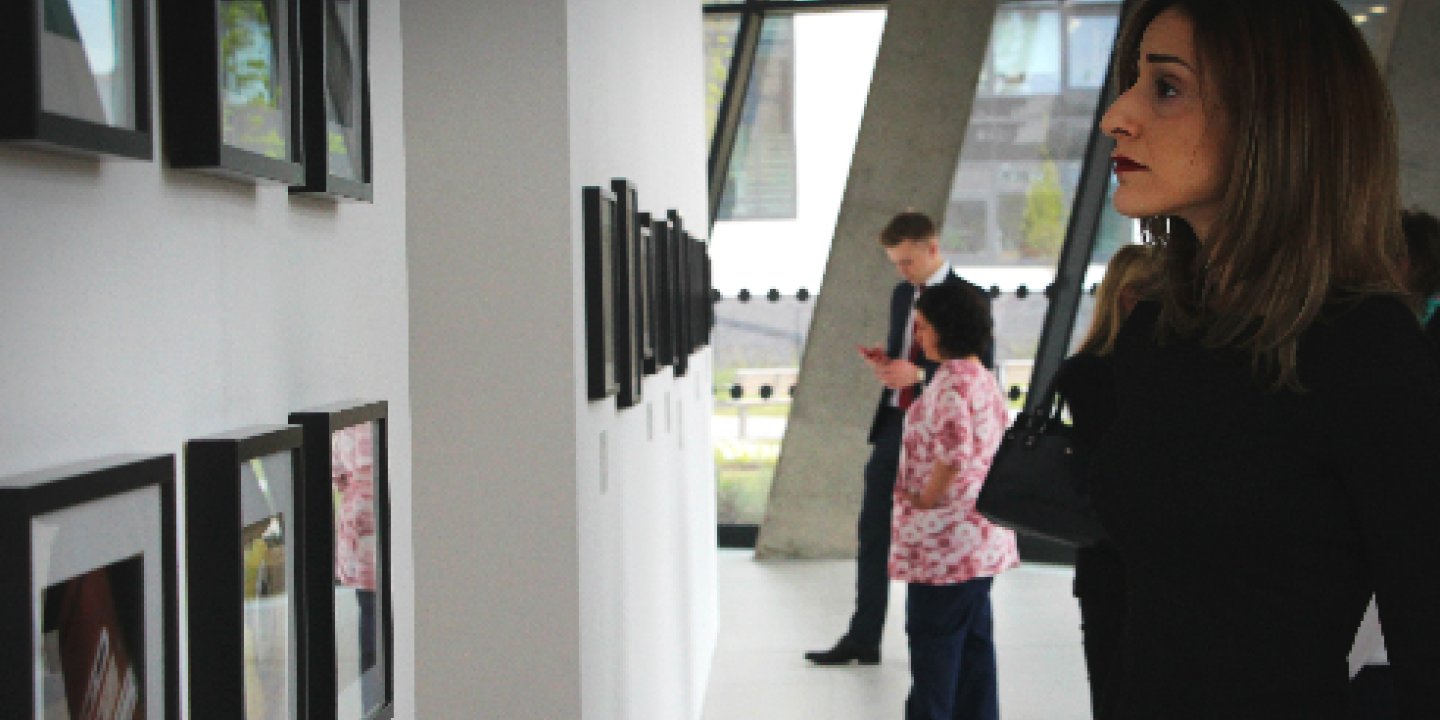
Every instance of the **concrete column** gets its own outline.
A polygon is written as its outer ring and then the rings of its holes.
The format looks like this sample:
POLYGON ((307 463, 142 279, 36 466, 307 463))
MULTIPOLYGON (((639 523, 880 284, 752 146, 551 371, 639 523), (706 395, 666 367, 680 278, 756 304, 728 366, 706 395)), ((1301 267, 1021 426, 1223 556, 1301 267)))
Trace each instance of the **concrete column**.
POLYGON ((1440 213, 1440 137, 1434 130, 1440 126, 1440 74, 1436 73, 1435 56, 1440 47, 1440 4, 1429 0, 1412 0, 1401 5, 1396 32, 1386 69, 1389 86, 1394 99, 1399 122, 1402 198, 1407 207, 1418 207, 1433 213, 1440 213))
POLYGON ((913 207, 942 220, 970 115, 973 98, 995 14, 996 0, 892 0, 829 258, 804 354, 788 427, 757 548, 757 557, 836 558, 854 557, 856 541, 855 528, 863 486, 862 468, 869 453, 866 437, 881 388, 855 353, 856 344, 884 343, 890 292, 898 278, 878 245, 878 233, 894 213, 913 207))

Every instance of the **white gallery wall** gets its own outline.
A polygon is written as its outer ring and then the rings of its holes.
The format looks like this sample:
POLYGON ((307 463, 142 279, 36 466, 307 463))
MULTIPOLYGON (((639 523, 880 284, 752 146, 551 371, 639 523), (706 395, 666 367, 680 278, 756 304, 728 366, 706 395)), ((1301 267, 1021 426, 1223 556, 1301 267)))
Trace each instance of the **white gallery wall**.
POLYGON ((0 145, 0 439, 0 476, 117 453, 180 453, 186 440, 251 425, 283 423, 291 411, 349 399, 389 400, 395 580, 398 706, 413 708, 413 619, 410 526, 411 455, 405 238, 405 157, 402 144, 402 60, 398 2, 370 4, 375 185, 373 205, 291 199, 283 187, 249 185, 165 167, 156 141, 156 161, 96 161, 0 145))
POLYGON ((625 176, 637 185, 642 210, 679 210, 691 228, 705 228, 705 149, 700 5, 692 0, 434 0, 404 5, 412 402, 415 446, 416 716, 428 718, 698 718, 716 632, 713 471, 709 438, 710 364, 708 349, 694 355, 688 376, 676 379, 669 368, 645 379, 641 405, 619 412, 613 400, 589 403, 584 386, 584 310, 580 188, 625 176))
MULTIPOLYGON (((578 412, 577 468, 580 515, 582 685, 585 717, 666 720, 699 716, 715 638, 715 498, 711 423, 711 355, 708 348, 691 357, 686 375, 677 379, 669 368, 645 380, 641 405, 617 413, 613 402, 584 403, 583 351, 576 354, 578 412)), ((573 0, 569 3, 570 193, 575 288, 583 288, 580 197, 573 187, 608 184, 613 177, 624 177, 636 184, 639 209, 662 217, 671 209, 679 211, 687 231, 703 239, 707 235, 706 156, 701 5, 690 0, 573 0)), ((572 312, 583 319, 583 296, 577 291, 572 312)), ((584 349, 583 326, 576 322, 574 343, 584 349)))

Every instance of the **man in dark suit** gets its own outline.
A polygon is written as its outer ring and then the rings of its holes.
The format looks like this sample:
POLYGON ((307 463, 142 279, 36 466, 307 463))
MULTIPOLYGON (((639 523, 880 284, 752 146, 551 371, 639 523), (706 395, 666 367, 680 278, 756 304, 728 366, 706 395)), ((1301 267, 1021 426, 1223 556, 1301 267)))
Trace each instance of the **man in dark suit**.
MULTIPOLYGON (((887 568, 890 543, 893 490, 898 471, 904 413, 937 366, 925 358, 913 336, 914 302, 921 287, 940 284, 971 284, 956 275, 940 252, 937 227, 924 213, 906 211, 895 216, 880 233, 880 242, 888 259, 903 278, 891 295, 887 346, 858 347, 859 352, 883 387, 868 439, 873 451, 864 469, 865 486, 858 526, 858 540, 856 608, 847 631, 830 650, 806 652, 805 658, 819 665, 880 662, 880 641, 888 603, 889 583, 887 568)), ((993 347, 983 358, 987 367, 993 367, 993 347)), ((975 288, 987 301, 989 296, 975 288)))

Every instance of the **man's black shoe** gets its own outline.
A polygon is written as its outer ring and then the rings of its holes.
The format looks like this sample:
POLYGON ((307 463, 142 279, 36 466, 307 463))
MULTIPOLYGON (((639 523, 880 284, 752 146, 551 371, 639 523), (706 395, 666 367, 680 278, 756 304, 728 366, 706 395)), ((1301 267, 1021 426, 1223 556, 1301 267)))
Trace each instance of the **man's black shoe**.
POLYGON ((805 659, 817 665, 841 665, 848 664, 853 661, 863 665, 872 665, 880 663, 880 649, 875 646, 864 646, 853 643, 846 638, 842 638, 832 649, 824 651, 813 651, 805 653, 805 659))

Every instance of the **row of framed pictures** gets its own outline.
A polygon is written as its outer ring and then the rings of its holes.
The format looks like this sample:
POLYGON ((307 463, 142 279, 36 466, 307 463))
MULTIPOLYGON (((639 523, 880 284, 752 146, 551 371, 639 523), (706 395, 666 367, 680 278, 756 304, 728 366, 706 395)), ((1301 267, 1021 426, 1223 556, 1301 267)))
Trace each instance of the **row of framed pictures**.
MULTIPOLYGON (((349 402, 290 414, 289 425, 253 427, 190 441, 185 446, 184 539, 187 578, 189 714, 209 720, 388 720, 394 713, 386 402, 349 402)), ((0 662, 12 670, 0 675, 0 705, 9 717, 43 720, 82 718, 180 719, 176 467, 174 455, 127 456, 0 479, 0 537, 6 552, 0 558, 0 662)))
POLYGON ((677 210, 668 210, 664 217, 639 210, 637 188, 625 178, 613 179, 609 188, 590 186, 582 188, 587 352, 587 388, 589 400, 603 400, 614 395, 621 410, 637 405, 643 400, 643 376, 656 374, 663 367, 672 366, 677 377, 688 373, 688 356, 709 343, 714 320, 709 245, 687 232, 677 210))
MULTIPOLYGON (((156 3, 163 139, 167 160, 173 167, 203 170, 239 179, 281 183, 302 194, 367 201, 372 200, 367 0, 191 0, 156 3)), ((7 71, 0 75, 0 139, 69 152, 152 159, 151 79, 147 25, 149 0, 16 0, 0 12, 0 57, 7 71)))

